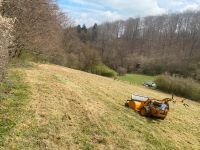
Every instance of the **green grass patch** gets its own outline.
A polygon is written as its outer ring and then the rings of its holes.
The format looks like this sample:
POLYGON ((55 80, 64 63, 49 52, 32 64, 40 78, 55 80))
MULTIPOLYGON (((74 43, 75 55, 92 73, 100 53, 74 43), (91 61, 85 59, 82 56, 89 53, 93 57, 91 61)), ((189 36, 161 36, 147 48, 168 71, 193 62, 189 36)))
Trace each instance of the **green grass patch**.
POLYGON ((8 70, 8 75, 4 82, 2 83, 0 83, 0 147, 5 145, 4 144, 6 136, 8 136, 13 127, 18 123, 23 113, 23 105, 24 107, 26 101, 28 98, 28 85, 24 82, 22 78, 23 74, 21 72, 17 71, 10 70, 9 72, 8 70))
POLYGON ((46 63, 50 62, 50 59, 44 55, 31 52, 32 51, 28 50, 22 49, 24 50, 20 50, 21 52, 20 56, 15 58, 12 58, 9 63, 9 66, 12 67, 28 68, 32 68, 34 65, 35 64, 31 62, 42 63, 46 63))
POLYGON ((141 85, 142 84, 146 81, 154 81, 155 80, 155 76, 151 76, 138 74, 125 74, 127 75, 119 76, 116 78, 119 80, 126 81, 132 83, 141 85))
POLYGON ((117 76, 117 72, 107 66, 103 64, 99 64, 99 65, 94 66, 91 71, 92 73, 103 76, 110 77, 116 77, 117 76))

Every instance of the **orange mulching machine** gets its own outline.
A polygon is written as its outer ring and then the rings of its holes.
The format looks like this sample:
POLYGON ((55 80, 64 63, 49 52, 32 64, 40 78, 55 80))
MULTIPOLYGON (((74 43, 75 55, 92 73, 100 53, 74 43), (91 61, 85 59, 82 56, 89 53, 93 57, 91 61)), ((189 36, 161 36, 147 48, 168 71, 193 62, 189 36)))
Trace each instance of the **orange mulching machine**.
MULTIPOLYGON (((129 107, 138 112, 143 116, 152 116, 157 117, 163 119, 165 119, 169 111, 169 101, 173 101, 174 103, 177 102, 173 99, 173 95, 172 98, 166 98, 162 100, 158 100, 153 98, 149 98, 144 96, 134 95, 132 95, 131 100, 127 100, 125 104, 126 107, 129 107)), ((185 105, 187 105, 186 103, 185 105)))

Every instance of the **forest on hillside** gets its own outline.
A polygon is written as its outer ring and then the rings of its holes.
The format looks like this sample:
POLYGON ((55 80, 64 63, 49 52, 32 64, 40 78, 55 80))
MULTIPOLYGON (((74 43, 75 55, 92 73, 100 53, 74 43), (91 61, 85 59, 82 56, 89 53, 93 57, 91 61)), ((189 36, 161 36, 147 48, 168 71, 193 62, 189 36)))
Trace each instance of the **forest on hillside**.
POLYGON ((99 26, 98 32, 98 36, 96 42, 92 42, 100 51, 101 57, 104 63, 110 66, 116 70, 123 68, 129 72, 133 72, 138 71, 147 74, 158 74, 166 72, 184 75, 185 76, 193 76, 195 79, 200 73, 198 69, 200 66, 200 12, 184 12, 186 13, 181 13, 157 16, 150 16, 143 18, 131 18, 125 21, 118 21, 110 23, 108 22, 103 24, 99 26))
MULTIPOLYGON (((44 58, 53 63, 81 70, 92 72, 94 67, 100 64, 103 64, 111 68, 121 74, 134 72, 155 75, 165 73, 179 75, 185 77, 192 77, 195 79, 200 80, 200 12, 196 11, 168 14, 157 16, 149 16, 141 18, 131 18, 127 20, 121 20, 113 22, 106 22, 100 25, 95 24, 91 27, 87 27, 84 25, 75 25, 69 15, 61 11, 56 3, 52 0, 39 0, 35 1, 29 0, 3 0, 0 10, 2 16, 13 20, 13 30, 11 33, 14 38, 9 46, 9 60, 21 56, 25 51, 44 58)), ((2 58, 0 61, 5 61, 2 58)))

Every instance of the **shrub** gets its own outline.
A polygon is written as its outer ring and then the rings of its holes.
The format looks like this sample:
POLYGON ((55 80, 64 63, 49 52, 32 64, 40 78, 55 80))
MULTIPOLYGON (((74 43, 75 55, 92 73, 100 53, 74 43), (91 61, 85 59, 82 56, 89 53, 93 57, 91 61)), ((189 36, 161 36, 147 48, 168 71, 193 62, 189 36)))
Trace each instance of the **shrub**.
POLYGON ((29 50, 25 49, 21 49, 16 51, 20 51, 20 55, 17 57, 13 57, 15 58, 10 59, 9 63, 9 67, 18 67, 27 68, 31 68, 33 67, 33 63, 31 62, 42 63, 46 63, 51 62, 50 59, 51 61, 50 57, 49 57, 46 55, 44 55, 32 52, 29 50))
POLYGON ((164 71, 164 67, 163 66, 156 63, 151 63, 149 64, 144 64, 143 69, 142 67, 142 72, 143 74, 154 75, 158 75, 163 73, 164 71))
POLYGON ((118 75, 122 75, 121 76, 126 74, 127 73, 127 69, 122 67, 119 67, 117 70, 117 72, 120 74, 118 75))
POLYGON ((166 92, 173 93, 180 96, 194 100, 200 100, 200 84, 196 81, 190 78, 186 78, 174 77, 167 75, 161 75, 156 78, 156 82, 158 89, 159 89, 166 92))
POLYGON ((97 66, 93 67, 92 72, 93 73, 104 76, 109 77, 116 77, 117 76, 117 72, 107 66, 103 64, 98 64, 100 65, 95 65, 97 66))
POLYGON ((93 47, 89 45, 85 45, 84 47, 83 45, 83 51, 80 55, 80 69, 86 71, 91 71, 93 66, 95 66, 99 64, 100 63, 100 59, 98 51, 93 47))

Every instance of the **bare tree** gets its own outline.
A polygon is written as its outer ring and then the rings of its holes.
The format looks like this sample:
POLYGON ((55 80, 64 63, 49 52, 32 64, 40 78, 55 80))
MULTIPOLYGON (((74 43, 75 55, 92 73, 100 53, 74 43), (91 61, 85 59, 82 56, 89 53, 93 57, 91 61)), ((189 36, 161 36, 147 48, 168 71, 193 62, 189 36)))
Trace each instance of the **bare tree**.
MULTIPOLYGON (((9 58, 8 56, 9 52, 9 45, 13 44, 12 43, 12 40, 13 38, 11 34, 12 30, 12 23, 13 23, 11 19, 5 18, 2 17, 0 13, 0 82, 4 79, 5 75, 6 68, 9 58)), ((1 4, 1 0, 0 1, 0 6, 1 4)))
POLYGON ((43 53, 52 55, 52 57, 56 56, 58 53, 62 53, 63 28, 68 25, 69 19, 64 14, 60 12, 58 7, 53 1, 49 0, 39 0, 35 1, 29 0, 8 0, 10 1, 5 0, 3 4, 3 8, 2 12, 4 16, 8 16, 16 19, 14 26, 15 31, 14 35, 15 37, 16 49, 15 56, 19 56, 22 49, 28 49, 38 53, 43 53))
MULTIPOLYGON (((177 13, 165 15, 157 16, 150 16, 142 18, 131 18, 126 21, 121 21, 120 27, 118 21, 114 22, 109 22, 99 25, 98 36, 99 34, 98 41, 96 46, 101 49, 102 55, 101 55, 103 62, 115 68, 116 64, 120 67, 128 67, 127 70, 130 71, 130 67, 127 66, 134 66, 132 65, 125 65, 127 64, 136 63, 129 57, 132 56, 140 58, 143 57, 143 64, 148 63, 152 65, 157 68, 161 66, 163 71, 178 72, 184 74, 188 67, 191 68, 190 66, 200 62, 200 35, 200 12, 196 12, 191 12, 177 13), (120 37, 116 38, 116 36, 121 28, 120 37), (145 58, 149 61, 144 61, 145 58)), ((138 59, 138 63, 142 62, 138 59)))

